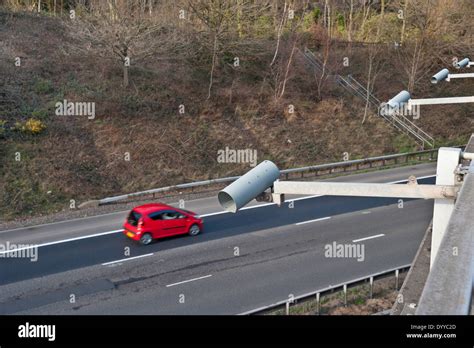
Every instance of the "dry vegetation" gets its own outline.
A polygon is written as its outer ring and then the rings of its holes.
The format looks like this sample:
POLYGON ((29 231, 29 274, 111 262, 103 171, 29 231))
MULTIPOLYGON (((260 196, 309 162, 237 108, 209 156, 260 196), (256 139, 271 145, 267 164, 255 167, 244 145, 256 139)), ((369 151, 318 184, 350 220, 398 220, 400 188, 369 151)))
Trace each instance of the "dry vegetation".
MULTIPOLYGON (((394 130, 373 114, 366 114, 363 101, 351 98, 332 84, 330 77, 313 74, 296 50, 308 46, 323 57, 328 67, 341 74, 351 74, 369 87, 379 99, 385 100, 404 88, 421 97, 463 95, 473 92, 468 80, 431 87, 427 77, 441 67, 450 66, 453 56, 463 57, 472 53, 472 6, 469 1, 328 0, 314 1, 205 0, 195 1, 122 0, 54 1, 0 0, 0 220, 70 209, 70 200, 81 201, 172 184, 241 173, 249 168, 247 164, 223 164, 217 162, 217 151, 226 147, 236 149, 255 148, 260 159, 271 159, 284 168, 341 160, 345 151, 354 158, 415 149, 417 144, 394 130), (54 104, 61 100, 96 102, 96 118, 56 116, 54 104), (23 130, 30 119, 41 121, 39 135, 23 130), (406 11, 402 20, 396 16, 400 8, 406 11), (347 68, 341 62, 348 56, 350 64, 347 68), (294 105, 295 113, 289 113, 289 105, 294 105), (397 48, 393 43, 402 41, 403 45, 397 48), (19 56, 22 65, 14 65, 19 56), (179 113, 182 104, 186 112, 179 113), (237 56, 240 66, 234 65, 237 56)), ((472 130, 472 117, 468 106, 450 106, 441 108, 426 107, 417 123, 441 144, 461 143, 472 130)))

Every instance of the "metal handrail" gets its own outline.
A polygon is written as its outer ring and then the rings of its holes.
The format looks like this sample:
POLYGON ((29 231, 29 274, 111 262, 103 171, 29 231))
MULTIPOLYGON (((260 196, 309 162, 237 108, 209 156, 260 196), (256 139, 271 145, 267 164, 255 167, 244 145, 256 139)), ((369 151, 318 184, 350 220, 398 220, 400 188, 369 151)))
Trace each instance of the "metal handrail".
POLYGON ((474 226, 472 218, 472 213, 474 209, 474 166, 473 164, 465 178, 444 236, 442 240, 422 293, 416 315, 467 315, 471 313, 474 272, 474 226))
MULTIPOLYGON (((398 130, 409 134, 416 138, 424 147, 425 143, 432 147, 434 146, 434 139, 419 127, 403 115, 399 114, 390 116, 378 114, 398 130)), ((377 109, 379 108, 381 104, 380 100, 350 75, 345 77, 337 74, 333 74, 327 67, 325 69, 328 75, 332 75, 336 78, 337 83, 353 95, 366 100, 368 99, 370 105, 377 109)), ((306 47, 303 54, 298 48, 299 53, 303 55, 312 66, 321 71, 323 68, 321 63, 313 52, 306 47)))

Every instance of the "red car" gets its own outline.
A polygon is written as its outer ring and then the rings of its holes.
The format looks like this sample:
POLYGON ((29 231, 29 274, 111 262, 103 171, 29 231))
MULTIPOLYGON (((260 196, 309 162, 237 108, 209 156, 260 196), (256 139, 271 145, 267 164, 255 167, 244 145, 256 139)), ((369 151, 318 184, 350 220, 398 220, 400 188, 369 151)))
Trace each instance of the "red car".
POLYGON ((124 234, 128 237, 139 242, 144 245, 150 244, 152 240, 182 234, 188 234, 192 236, 198 235, 203 230, 203 220, 195 213, 163 204, 156 203, 152 203, 135 207, 129 214, 124 225, 124 234))

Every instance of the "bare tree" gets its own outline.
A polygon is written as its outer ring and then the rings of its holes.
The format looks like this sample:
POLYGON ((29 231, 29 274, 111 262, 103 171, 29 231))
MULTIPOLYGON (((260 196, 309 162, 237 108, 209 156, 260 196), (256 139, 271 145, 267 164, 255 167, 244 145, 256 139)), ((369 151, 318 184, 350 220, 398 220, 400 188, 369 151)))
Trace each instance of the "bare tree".
MULTIPOLYGON (((288 34, 289 54, 285 57, 276 58, 279 52, 280 38, 277 38, 277 47, 274 56, 270 65, 271 72, 274 77, 275 85, 275 101, 276 101, 283 97, 285 93, 287 83, 290 77, 290 70, 293 63, 294 56, 301 37, 300 29, 302 25, 308 6, 308 0, 307 0, 302 3, 300 8, 290 7, 286 8, 286 2, 285 7, 282 17, 286 17, 285 13, 292 14, 292 16, 287 18, 291 23, 288 34), (295 13, 299 13, 297 17, 295 13), (278 64, 274 63, 278 62, 278 64)), ((286 21, 282 19, 282 24, 286 21)), ((279 36, 281 36, 281 32, 280 30, 279 36)))
POLYGON ((287 3, 285 0, 284 6, 279 25, 277 29, 277 39, 276 46, 272 61, 271 60, 270 67, 274 64, 277 57, 280 45, 281 37, 283 32, 283 28, 286 22, 288 16, 287 15, 287 3))
POLYGON ((331 51, 332 41, 330 37, 326 32, 322 43, 322 70, 319 76, 319 78, 317 78, 317 95, 319 100, 322 100, 322 91, 323 87, 329 76, 329 73, 327 69, 328 67, 328 63, 331 51))
POLYGON ((211 54, 211 65, 209 77, 208 91, 208 95, 207 99, 210 99, 214 78, 214 73, 216 66, 221 44, 225 35, 228 31, 233 18, 233 15, 236 11, 235 5, 230 2, 223 0, 208 1, 204 0, 192 1, 188 1, 188 5, 191 11, 206 27, 208 48, 210 48, 211 54))
POLYGON ((268 4, 262 6, 254 1, 248 0, 231 1, 223 0, 188 0, 187 5, 191 12, 198 20, 203 27, 195 26, 201 40, 200 41, 211 54, 211 65, 210 69, 207 100, 211 98, 215 72, 219 59, 220 52, 245 44, 236 38, 243 39, 243 26, 249 17, 254 17, 269 8, 268 4))
POLYGON ((375 31, 375 43, 369 43, 367 60, 368 64, 367 78, 366 91, 366 99, 362 124, 364 124, 368 115, 370 104, 370 99, 377 76, 380 70, 380 60, 378 56, 381 51, 384 47, 381 44, 381 31, 384 24, 385 16, 385 0, 381 0, 381 6, 380 15, 378 19, 375 31))
POLYGON ((404 12, 406 27, 410 29, 411 35, 404 39, 404 45, 397 51, 402 70, 404 71, 407 77, 407 90, 412 92, 420 79, 425 78, 427 73, 433 68, 434 63, 439 51, 445 50, 450 43, 443 42, 439 42, 438 37, 446 32, 450 27, 446 20, 446 13, 450 12, 449 8, 445 6, 455 4, 450 0, 446 0, 446 2, 436 2, 432 1, 422 2, 410 2, 410 7, 405 7, 407 12, 404 12), (437 44, 435 48, 429 43, 436 42, 437 44))
POLYGON ((90 10, 79 17, 65 21, 76 35, 80 44, 77 48, 97 52, 102 57, 108 58, 113 57, 119 60, 123 71, 123 87, 127 88, 129 84, 129 67, 153 55, 170 55, 183 44, 183 36, 162 17, 151 17, 147 15, 141 0, 107 0, 106 3, 97 0, 90 3, 90 10))
POLYGON ((353 31, 354 19, 353 21, 354 13, 354 0, 349 0, 350 4, 349 7, 348 26, 347 34, 348 36, 348 41, 351 43, 353 39, 353 31))
POLYGON ((403 7, 403 9, 401 13, 402 18, 402 26, 400 34, 400 43, 401 45, 404 41, 406 28, 406 18, 408 11, 409 0, 404 0, 403 7))

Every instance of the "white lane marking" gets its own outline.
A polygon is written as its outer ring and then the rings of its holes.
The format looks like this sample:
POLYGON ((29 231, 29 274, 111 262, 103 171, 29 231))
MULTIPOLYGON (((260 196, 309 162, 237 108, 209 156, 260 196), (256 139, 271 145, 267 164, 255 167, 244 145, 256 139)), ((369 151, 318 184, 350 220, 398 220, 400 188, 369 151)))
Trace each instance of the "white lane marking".
MULTIPOLYGON (((26 247, 23 247, 4 251, 0 252, 0 254, 6 254, 10 253, 14 251, 29 250, 27 249, 37 248, 64 243, 69 242, 85 239, 116 233, 123 232, 123 229, 119 229, 121 230, 116 230, 99 233, 90 235, 72 238, 64 240, 57 241, 39 244, 38 245, 32 244, 26 247)), ((30 244, 28 243, 10 243, 13 244, 30 244)))
POLYGON ((362 241, 368 240, 380 237, 385 236, 385 234, 377 234, 379 235, 375 235, 359 239, 354 240, 351 242, 356 243, 362 241))
MULTIPOLYGON (((36 245, 23 248, 12 249, 7 251, 0 252, 0 254, 4 254, 9 253, 15 251, 19 251, 29 249, 36 247, 38 248, 40 247, 54 245, 73 241, 90 238, 101 236, 109 234, 118 233, 124 231, 121 229, 119 230, 109 231, 95 234, 62 240, 46 243, 36 245)), ((33 228, 55 224, 68 222, 82 219, 81 217, 77 219, 69 220, 47 224, 21 228, 10 230, 0 231, 0 233, 13 231, 15 230, 33 228)), ((323 195, 315 195, 311 196, 307 196, 293 199, 288 201, 296 201, 300 200, 313 198, 317 197, 321 197, 323 195)), ((202 217, 230 213, 226 211, 221 211, 213 213, 200 215, 198 216, 202 217)), ((276 204, 274 203, 268 203, 249 207, 244 208, 240 210, 257 208, 276 204)), ((427 176, 417 177, 418 180, 427 178, 436 177, 436 175, 431 175, 427 176)), ((403 182, 407 182, 406 178, 405 180, 400 180, 387 183, 392 184, 403 182)), ((123 213, 119 212, 117 213, 112 213, 86 218, 91 218, 109 215, 123 213)), ((28 244, 26 243, 18 243, 21 244, 28 244)))
POLYGON ((206 214, 199 215, 196 217, 205 217, 219 215, 227 213, 230 213, 226 211, 221 211, 219 212, 210 213, 206 214))
POLYGON ((21 227, 13 229, 6 230, 2 230, 1 229, 0 234, 5 233, 11 232, 19 230, 27 230, 40 228, 46 226, 54 225, 59 224, 73 222, 81 220, 81 221, 84 220, 97 218, 99 219, 106 216, 115 215, 126 214, 130 212, 130 210, 123 210, 125 211, 121 211, 91 216, 81 217, 68 220, 54 222, 36 225, 21 227))
MULTIPOLYGON (((436 175, 427 175, 429 176, 416 177, 417 180, 425 179, 429 178, 436 177, 436 175)), ((405 179, 402 179, 404 180, 401 180, 389 182, 386 184, 394 184, 403 182, 407 182, 409 180, 405 179)))
POLYGON ((212 277, 212 275, 208 275, 204 276, 187 280, 179 282, 166 285, 166 287, 170 287, 186 283, 190 282, 207 278, 212 277))
POLYGON ((322 217, 324 218, 320 218, 306 221, 295 223, 295 225, 301 225, 314 222, 322 221, 327 220, 332 218, 330 217, 322 217))
POLYGON ((369 214, 372 212, 370 211, 362 211, 362 213, 360 213, 366 215, 364 214, 369 214))
POLYGON ((154 253, 148 253, 150 254, 146 254, 133 257, 117 260, 109 262, 103 263, 101 264, 104 266, 105 266, 121 262, 123 262, 135 259, 146 257, 154 255, 154 253))

